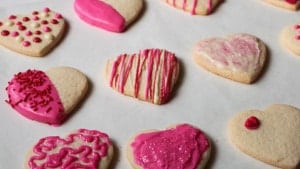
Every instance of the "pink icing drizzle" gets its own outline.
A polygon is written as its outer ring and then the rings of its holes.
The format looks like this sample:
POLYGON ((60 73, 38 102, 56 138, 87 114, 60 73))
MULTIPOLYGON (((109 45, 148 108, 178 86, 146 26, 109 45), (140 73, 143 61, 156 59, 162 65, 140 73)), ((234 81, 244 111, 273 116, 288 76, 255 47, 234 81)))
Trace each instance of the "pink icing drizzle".
POLYGON ((198 44, 197 49, 200 55, 207 58, 212 63, 218 66, 220 65, 227 68, 232 68, 238 71, 252 71, 259 65, 260 55, 260 50, 258 46, 258 42, 256 38, 250 35, 244 34, 239 34, 231 37, 227 40, 218 38, 214 38, 202 41, 198 44))
POLYGON ((208 149, 210 145, 208 140, 204 133, 198 129, 190 125, 186 124, 182 124, 177 126, 174 128, 163 131, 152 132, 138 135, 131 144, 131 149, 132 147, 135 162, 144 169, 195 169, 201 162, 203 155, 208 149))
POLYGON ((139 96, 141 80, 143 71, 147 71, 146 78, 145 99, 151 102, 155 102, 154 98, 155 88, 156 81, 155 80, 157 76, 161 75, 160 88, 159 95, 159 99, 160 103, 166 103, 169 99, 172 88, 174 84, 174 80, 178 75, 178 61, 174 54, 164 50, 156 49, 147 49, 142 51, 138 54, 128 55, 124 54, 119 56, 114 63, 111 73, 110 82, 110 86, 116 88, 119 92, 124 93, 124 86, 126 85, 131 68, 136 70, 135 75, 134 84, 134 98, 139 96), (133 68, 133 62, 136 58, 137 63, 135 68, 133 68), (159 70, 159 65, 162 64, 162 68, 163 69, 159 70), (160 63, 162 56, 163 58, 163 63, 160 63), (146 70, 143 69, 146 65, 146 70))
MULTIPOLYGON (((190 11, 191 14, 194 15, 196 14, 196 9, 198 4, 198 0, 193 0, 192 5, 192 7, 190 11)), ((212 6, 212 0, 206 0, 207 2, 207 13, 211 13, 213 7, 212 6)), ((182 3, 181 7, 183 10, 187 10, 186 9, 188 5, 188 1, 187 0, 183 0, 182 3)), ((176 3, 177 0, 173 0, 172 3, 172 4, 175 8, 177 6, 176 3)), ((170 0, 166 0, 167 2, 170 0)))
POLYGON ((125 19, 118 11, 108 4, 103 1, 95 0, 75 0, 74 5, 74 7, 75 11, 82 20, 90 24, 100 28, 103 28, 109 31, 116 32, 122 32, 125 28, 125 19))
POLYGON ((6 89, 8 96, 8 103, 21 114, 26 117, 30 119, 46 123, 53 124, 60 124, 65 117, 64 110, 60 99, 57 91, 55 87, 45 73, 41 71, 35 70, 28 70, 25 72, 19 73, 15 75, 13 79, 9 82, 6 89))
POLYGON ((33 148, 34 155, 29 158, 28 164, 31 169, 45 169, 49 168, 70 169, 80 168, 83 169, 98 169, 99 164, 102 158, 106 157, 108 154, 108 149, 112 144, 107 134, 94 130, 79 129, 78 131, 69 135, 66 139, 62 139, 57 136, 51 136, 40 139, 39 141, 33 148), (55 151, 56 148, 60 151, 55 151))

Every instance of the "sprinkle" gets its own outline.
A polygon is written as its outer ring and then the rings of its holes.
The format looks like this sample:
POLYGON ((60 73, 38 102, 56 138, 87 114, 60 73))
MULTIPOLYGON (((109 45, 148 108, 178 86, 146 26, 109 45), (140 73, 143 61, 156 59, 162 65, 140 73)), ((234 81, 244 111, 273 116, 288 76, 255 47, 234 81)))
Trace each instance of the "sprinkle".
POLYGON ((18 25, 22 25, 22 22, 19 21, 15 24, 18 25))
POLYGON ((52 31, 50 27, 44 27, 43 30, 45 32, 51 32, 52 31))
POLYGON ((12 32, 12 37, 16 37, 20 35, 19 34, 17 31, 13 31, 15 32, 12 32))
POLYGON ((48 22, 47 20, 43 20, 42 19, 41 24, 45 25, 49 23, 48 22))
POLYGON ((11 33, 7 30, 3 30, 1 33, 2 36, 7 36, 11 33))
POLYGON ((45 12, 50 12, 50 9, 47 7, 42 10, 45 12))
POLYGON ((33 42, 38 43, 40 43, 42 40, 38 37, 34 37, 33 40, 33 42))
POLYGON ((38 16, 34 16, 33 19, 35 21, 39 20, 40 18, 38 16))
POLYGON ((32 44, 28 41, 24 41, 23 44, 23 46, 27 47, 31 45, 32 44))
POLYGON ((56 13, 55 16, 57 19, 62 19, 62 15, 60 13, 56 13))
POLYGON ((18 29, 21 31, 22 31, 26 30, 26 27, 22 25, 19 25, 18 29))
POLYGON ((15 15, 10 15, 9 18, 11 20, 13 20, 17 18, 15 15))
POLYGON ((38 30, 36 31, 35 32, 36 35, 40 35, 41 33, 42 32, 38 30))
POLYGON ((24 34, 27 36, 31 36, 32 34, 32 32, 30 31, 28 31, 24 34))
POLYGON ((34 11, 33 10, 32 15, 38 15, 40 13, 38 11, 34 11))
POLYGON ((23 17, 22 21, 23 20, 25 22, 26 22, 30 21, 30 18, 28 17, 23 17))
POLYGON ((56 19, 52 19, 51 22, 53 24, 58 24, 59 23, 56 19))

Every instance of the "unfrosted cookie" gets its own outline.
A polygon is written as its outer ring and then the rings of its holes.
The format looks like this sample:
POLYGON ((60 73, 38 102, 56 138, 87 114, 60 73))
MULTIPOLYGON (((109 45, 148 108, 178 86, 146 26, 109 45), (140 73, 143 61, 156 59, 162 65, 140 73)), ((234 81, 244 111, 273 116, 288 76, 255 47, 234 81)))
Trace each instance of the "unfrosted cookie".
POLYGON ((13 14, 8 17, 0 21, 0 45, 1 45, 11 50, 25 55, 34 56, 43 56, 47 54, 51 49, 55 47, 62 37, 65 31, 66 24, 64 19, 61 14, 54 11, 52 11, 48 8, 45 8, 41 11, 34 11, 30 14, 24 15, 17 15, 13 14))
POLYGON ((159 49, 145 49, 138 53, 132 54, 123 54, 119 56, 113 60, 109 60, 106 65, 106 78, 112 88, 123 94, 133 97, 156 104, 161 104, 165 103, 170 99, 172 91, 173 90, 179 75, 179 62, 175 55, 167 50, 159 49))
POLYGON ((192 126, 188 124, 180 124, 173 127, 165 130, 159 131, 149 131, 140 133, 135 136, 129 143, 127 147, 127 156, 130 163, 134 169, 173 169, 177 168, 188 169, 200 169, 204 168, 210 156, 211 149, 211 145, 206 135, 199 129, 192 126))
POLYGON ((113 145, 108 135, 99 131, 83 129, 80 129, 70 134, 65 138, 61 138, 58 136, 50 136, 40 139, 33 147, 29 152, 25 164, 25 169, 80 169, 107 169, 113 156, 113 145))
POLYGON ((121 32, 125 30, 125 28, 135 20, 141 12, 143 8, 143 0, 87 0, 74 0, 74 9, 77 14, 82 20, 91 25, 108 30, 114 32, 121 32))
POLYGON ((26 117, 30 119, 45 123, 56 125, 61 124, 64 120, 72 111, 75 107, 83 98, 87 91, 88 87, 88 81, 85 75, 79 71, 73 68, 67 67, 55 67, 46 71, 34 70, 29 70, 16 74, 8 84, 6 89, 8 96, 7 102, 16 110, 21 114, 26 117))
POLYGON ((294 11, 298 9, 300 6, 300 0, 264 0, 264 1, 269 3, 275 6, 291 10, 295 10, 294 11))
POLYGON ((281 43, 283 46, 297 55, 299 55, 300 57, 300 23, 296 23, 285 27, 282 32, 281 35, 280 39, 281 43))
POLYGON ((211 72, 229 79, 240 82, 245 83, 250 83, 256 80, 263 68, 266 58, 267 53, 266 51, 266 47, 263 42, 256 37, 248 34, 233 34, 224 39, 225 38, 215 38, 205 39, 198 42, 194 48, 193 53, 193 58, 196 63, 211 72))
POLYGON ((251 110, 239 113, 233 117, 229 124, 228 131, 231 141, 243 152, 257 159, 280 168, 289 169, 296 169, 300 164, 300 133, 299 135, 300 127, 300 109, 291 106, 279 104, 275 104, 268 107, 265 111, 255 110, 251 110))
POLYGON ((179 9, 189 12, 193 15, 207 15, 213 12, 213 10, 224 0, 163 0, 166 2, 170 5, 179 9))

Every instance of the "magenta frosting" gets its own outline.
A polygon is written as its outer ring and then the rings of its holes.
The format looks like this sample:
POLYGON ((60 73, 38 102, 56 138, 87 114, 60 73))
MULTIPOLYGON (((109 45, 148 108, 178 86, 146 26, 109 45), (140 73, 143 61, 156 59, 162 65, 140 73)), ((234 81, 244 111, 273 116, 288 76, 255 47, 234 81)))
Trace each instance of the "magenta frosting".
POLYGON ((78 169, 76 168, 85 169, 98 169, 101 159, 107 156, 109 148, 112 144, 108 136, 104 133, 94 130, 80 129, 76 132, 71 134, 65 139, 63 139, 57 136, 51 136, 40 139, 37 144, 33 148, 33 155, 29 158, 28 165, 30 169, 46 169, 50 168, 69 169, 78 169))
POLYGON ((144 169, 195 169, 201 162, 203 155, 208 149, 210 146, 208 139, 202 131, 188 124, 183 124, 177 126, 174 128, 162 131, 152 132, 138 135, 131 144, 131 147, 133 151, 134 159, 135 163, 142 167, 144 169))
POLYGON ((6 89, 8 96, 7 102, 16 110, 21 114, 26 117, 30 119, 45 123, 52 124, 56 125, 61 124, 65 117, 64 109, 62 104, 58 93, 55 87, 48 77, 44 72, 37 70, 28 70, 25 72, 21 72, 15 75, 12 80, 8 84, 6 89))
POLYGON ((110 5, 106 3, 101 0, 75 0, 74 5, 74 9, 77 14, 81 19, 87 23, 97 27, 105 29, 109 31, 116 32, 122 32, 125 28, 125 18, 115 9, 110 5))

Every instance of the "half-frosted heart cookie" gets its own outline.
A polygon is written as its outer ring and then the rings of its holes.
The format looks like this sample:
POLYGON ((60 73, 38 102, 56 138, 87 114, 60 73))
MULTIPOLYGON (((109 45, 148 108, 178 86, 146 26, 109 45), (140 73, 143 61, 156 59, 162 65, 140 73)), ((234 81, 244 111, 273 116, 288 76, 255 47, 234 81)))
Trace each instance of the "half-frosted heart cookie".
POLYGON ((11 50, 25 55, 34 56, 43 56, 47 54, 61 39, 65 31, 66 24, 64 19, 61 14, 50 10, 49 8, 46 8, 41 11, 34 11, 30 14, 24 15, 11 15, 7 18, 0 21, 0 45, 1 45, 11 50))
POLYGON ((211 147, 209 140, 205 134, 199 129, 192 126, 188 124, 179 124, 174 127, 161 131, 149 131, 138 134, 130 141, 127 147, 127 156, 129 161, 134 169, 196 169, 200 169, 204 168, 206 163, 210 157, 211 147))
POLYGON ((83 129, 80 129, 70 134, 65 138, 61 138, 58 136, 50 136, 40 139, 33 147, 29 152, 25 164, 25 169, 91 169, 107 169, 113 156, 113 145, 108 135, 99 131, 83 129))
POLYGON ((205 39, 198 42, 194 48, 193 53, 193 58, 196 63, 211 72, 229 79, 240 82, 245 83, 250 83, 256 80, 263 68, 266 58, 267 53, 266 48, 263 42, 256 37, 251 35, 245 34, 235 34, 224 38, 215 38, 205 39))
POLYGON ((239 113, 233 117, 233 119, 229 122, 228 133, 231 140, 241 151, 257 159, 280 168, 289 169, 296 169, 300 164, 300 133, 299 135, 300 127, 300 109, 291 106, 279 104, 275 104, 268 107, 265 111, 255 110, 251 110, 239 113))
POLYGON ((74 9, 78 16, 85 22, 96 27, 105 29, 109 31, 116 32, 122 32, 138 17, 141 12, 143 8, 143 0, 117 0, 119 1, 113 0, 74 0, 74 9))
POLYGON ((166 2, 170 5, 179 9, 189 12, 193 15, 207 15, 213 12, 213 10, 224 0, 163 0, 166 2))
POLYGON ((17 111, 24 116, 30 119, 45 123, 56 125, 61 124, 83 98, 87 91, 88 87, 88 81, 85 75, 76 69, 68 67, 55 67, 46 71, 34 70, 28 70, 14 75, 14 76, 6 88, 8 96, 7 102, 17 111))
POLYGON ((297 55, 299 55, 300 57, 300 23, 296 23, 285 27, 282 32, 281 35, 280 39, 281 43, 283 46, 297 55))
POLYGON ((264 0, 264 1, 273 5, 279 7, 291 10, 295 10, 294 11, 298 9, 299 9, 300 5, 300 0, 264 0))
POLYGON ((119 56, 114 60, 109 60, 106 65, 106 78, 112 88, 123 94, 133 97, 156 104, 163 104, 167 102, 170 98, 175 85, 179 75, 179 62, 175 55, 167 50, 157 49, 146 49, 134 54, 123 54, 119 56))

